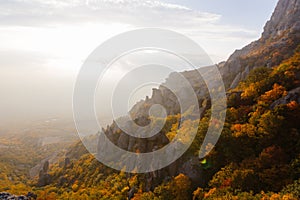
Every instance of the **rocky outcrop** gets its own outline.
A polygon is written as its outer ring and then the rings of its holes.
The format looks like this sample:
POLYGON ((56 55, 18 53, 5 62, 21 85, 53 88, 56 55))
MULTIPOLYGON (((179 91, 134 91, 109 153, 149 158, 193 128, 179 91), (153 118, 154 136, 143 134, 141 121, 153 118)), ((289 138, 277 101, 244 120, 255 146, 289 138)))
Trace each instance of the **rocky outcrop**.
POLYGON ((19 195, 21 196, 11 194, 7 192, 0 192, 0 200, 35 200, 37 199, 37 195, 31 192, 27 192, 29 193, 26 195, 19 195))
MULTIPOLYGON (((108 137, 111 141, 119 147, 127 151, 135 152, 138 151, 142 153, 149 152, 156 150, 157 148, 169 143, 168 139, 165 135, 161 133, 157 133, 157 134, 151 137, 143 139, 130 136, 121 130, 118 126, 116 122, 113 122, 113 124, 105 130, 105 129, 102 130, 108 137)), ((141 118, 139 118, 139 124, 145 124, 145 121, 141 123, 141 118)), ((127 129, 131 129, 130 125, 127 125, 130 126, 125 128, 127 129)), ((149 120, 146 118, 144 118, 144 120, 149 120)))
MULTIPOLYGON (((299 11, 300 5, 300 0, 279 0, 278 4, 271 18, 267 23, 260 39, 255 41, 241 49, 234 52, 226 62, 222 62, 217 65, 221 73, 226 88, 235 88, 241 81, 245 79, 251 70, 258 67, 274 67, 292 55, 299 44, 300 40, 299 29, 300 31, 300 15, 299 11)), ((138 102, 130 111, 131 118, 138 124, 143 126, 149 124, 148 113, 152 105, 159 104, 165 108, 168 115, 172 115, 180 113, 181 109, 177 98, 175 94, 183 94, 181 96, 185 97, 184 101, 189 102, 191 97, 184 94, 186 90, 185 86, 178 81, 178 75, 183 75, 190 83, 194 91, 197 96, 200 109, 203 112, 210 107, 210 97, 205 82, 199 77, 199 73, 194 70, 179 73, 171 73, 164 83, 159 88, 153 89, 152 96, 138 102), (176 91, 172 91, 168 89, 170 85, 176 85, 176 91)), ((159 133, 151 138, 143 139, 130 136, 123 132, 114 121, 112 125, 102 130, 114 144, 127 151, 136 152, 137 150, 142 153, 154 151, 168 143, 169 141, 165 134, 159 133)), ((201 168, 198 158, 187 158, 183 159, 179 159, 166 168, 149 174, 147 180, 147 188, 150 189, 156 179, 173 176, 180 173, 184 173, 193 181, 197 181, 201 180, 201 168)), ((299 96, 299 88, 289 92, 288 96, 276 101, 273 106, 281 104, 285 104, 293 100, 300 101, 299 96)), ((230 93, 230 97, 240 100, 240 92, 230 93)), ((203 73, 210 73, 209 67, 201 69, 203 73)), ((215 77, 213 75, 205 77, 215 77)), ((201 185, 205 183, 197 183, 201 185)), ((127 128, 130 128, 130 123, 127 128)))
POLYGON ((40 170, 38 180, 37 186, 40 187, 42 187, 47 185, 51 183, 51 176, 52 175, 48 174, 49 166, 49 161, 45 161, 42 169, 40 170))
POLYGON ((204 182, 203 174, 203 170, 202 168, 198 157, 192 157, 187 161, 180 167, 179 172, 180 173, 184 174, 189 177, 191 181, 197 185, 204 187, 205 183, 204 182))
MULTIPOLYGON (((168 115, 172 115, 180 113, 182 108, 181 108, 179 103, 178 98, 175 94, 179 96, 185 98, 180 100, 190 106, 191 99, 190 95, 186 95, 187 90, 185 85, 181 83, 179 77, 183 76, 190 84, 195 92, 196 96, 197 96, 200 107, 202 106, 202 102, 206 99, 206 101, 209 97, 208 91, 205 83, 198 71, 194 70, 190 70, 192 71, 187 71, 179 73, 171 73, 164 83, 158 88, 154 88, 152 92, 152 96, 138 102, 130 111, 131 117, 135 119, 146 116, 148 116, 148 113, 151 106, 155 104, 160 104, 165 108, 168 115), (176 88, 176 90, 171 91, 169 88, 176 88)), ((210 73, 209 67, 198 69, 202 73, 206 73, 210 73)), ((212 78, 215 76, 213 74, 210 76, 206 74, 206 77, 210 77, 212 78)))
POLYGON ((272 103, 270 107, 273 108, 274 108, 279 105, 285 105, 293 101, 298 102, 296 103, 300 104, 300 87, 294 89, 290 91, 289 91, 287 95, 279 99, 272 103))
POLYGON ((255 41, 243 48, 234 52, 225 63, 226 64, 218 65, 224 80, 226 88, 235 88, 241 80, 244 80, 245 78, 252 69, 259 67, 273 67, 290 57, 299 44, 300 40, 300 0, 279 0, 275 10, 271 18, 265 26, 261 37, 259 40, 255 41))
POLYGON ((280 0, 277 5, 273 14, 270 20, 266 23, 262 37, 264 39, 273 38, 279 36, 283 34, 287 34, 289 33, 284 33, 285 31, 294 32, 299 32, 300 28, 300 1, 298 0, 280 0))

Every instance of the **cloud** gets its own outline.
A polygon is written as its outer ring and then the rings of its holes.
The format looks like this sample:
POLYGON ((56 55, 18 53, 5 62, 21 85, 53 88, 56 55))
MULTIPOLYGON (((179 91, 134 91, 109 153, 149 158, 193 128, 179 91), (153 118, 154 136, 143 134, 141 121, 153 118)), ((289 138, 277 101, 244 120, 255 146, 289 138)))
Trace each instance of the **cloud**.
POLYGON ((180 5, 176 4, 166 3, 155 0, 110 0, 87 0, 86 3, 87 5, 97 7, 95 8, 100 8, 104 5, 109 5, 115 7, 122 7, 139 8, 143 7, 150 8, 167 9, 184 10, 191 10, 190 8, 180 5))
POLYGON ((131 24, 137 26, 162 26, 169 25, 173 26, 180 25, 189 26, 193 24, 212 22, 219 20, 221 16, 216 14, 196 11, 182 5, 166 3, 158 1, 142 0, 85 0, 87 1, 64 0, 60 1, 56 0, 35 0, 31 1, 27 0, 13 0, 0 3, 0 24, 8 26, 12 26, 16 25, 21 26, 43 26, 70 23, 81 23, 92 22, 97 23, 101 22, 108 23, 120 23, 131 24))
MULTIPOLYGON (((224 60, 235 48, 243 46, 254 38, 258 37, 258 33, 255 31, 222 23, 222 15, 214 13, 203 12, 178 4, 166 3, 161 0, 8 0, 0 2, 0 65, 1 85, 0 89, 3 97, 0 106, 3 111, 0 119, 7 119, 7 112, 15 116, 42 115, 58 115, 64 112, 71 114, 72 88, 77 72, 83 61, 91 51, 104 41, 116 34, 139 27, 157 27, 170 29, 185 34, 197 42, 217 61, 224 60)), ((120 67, 126 67, 126 63, 122 62, 120 67)), ((167 60, 173 65, 172 60, 167 60)))
POLYGON ((218 52, 217 42, 223 41, 223 46, 228 46, 227 50, 221 57, 225 59, 224 55, 232 52, 237 47, 230 44, 233 40, 244 41, 243 45, 259 36, 259 32, 243 28, 222 23, 222 16, 218 14, 200 11, 178 4, 168 3, 158 0, 13 0, 9 1, 0 1, 0 28, 31 27, 38 29, 48 27, 58 29, 62 27, 78 27, 84 29, 87 24, 95 27, 95 30, 100 29, 103 33, 107 32, 112 24, 118 24, 129 28, 144 27, 156 27, 170 29, 185 34, 198 42, 205 43, 205 40, 213 41, 209 48, 213 50, 212 46, 214 46, 218 52))

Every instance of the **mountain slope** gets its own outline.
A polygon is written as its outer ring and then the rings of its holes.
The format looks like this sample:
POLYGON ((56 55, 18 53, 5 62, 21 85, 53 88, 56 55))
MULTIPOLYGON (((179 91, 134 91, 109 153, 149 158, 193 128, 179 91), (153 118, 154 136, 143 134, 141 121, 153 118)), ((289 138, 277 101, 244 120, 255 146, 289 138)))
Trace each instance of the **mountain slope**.
POLYGON ((225 84, 228 88, 232 88, 236 87, 239 81, 243 80, 252 69, 259 67, 274 67, 283 61, 291 56, 298 45, 300 40, 300 2, 297 0, 280 0, 277 5, 271 19, 266 23, 262 37, 258 40, 253 42, 240 50, 236 50, 225 63, 220 68, 225 84))
MULTIPOLYGON (((217 145, 204 160, 197 159, 199 149, 209 125, 210 111, 210 105, 207 91, 201 82, 192 82, 198 79, 192 71, 183 73, 192 83, 202 109, 203 115, 198 128, 197 136, 189 149, 183 156, 171 165, 165 168, 151 173, 141 174, 131 174, 119 173, 104 166, 88 154, 84 154, 78 159, 69 158, 67 162, 53 167, 50 173, 53 182, 48 187, 57 192, 57 198, 76 198, 105 199, 109 198, 124 199, 128 198, 139 199, 273 199, 300 199, 300 189, 299 185, 300 171, 300 60, 300 40, 299 29, 300 5, 299 0, 279 0, 277 6, 260 39, 233 53, 227 61, 219 67, 228 90, 228 105, 226 121, 222 134, 217 145)), ((178 127, 178 107, 173 95, 162 86, 154 90, 151 97, 139 103, 133 108, 132 113, 138 124, 146 124, 148 120, 147 110, 151 104, 160 103, 167 107, 169 116, 163 129, 156 137, 145 140, 133 139, 121 131, 114 123, 104 131, 115 144, 128 151, 149 152, 169 142, 177 134, 173 127, 178 127)), ((184 134, 188 139, 190 124, 186 123, 183 127, 184 134)), ((172 74, 167 81, 175 81, 172 74)), ((73 149, 82 149, 78 143, 73 149)), ((214 121, 214 126, 218 126, 218 122, 214 121)))
MULTIPOLYGON (((203 160, 198 160, 196 156, 209 124, 209 112, 205 114, 200 123, 198 133, 194 142, 188 152, 173 164, 167 168, 150 173, 142 174, 127 174, 113 170, 99 163, 92 155, 86 154, 79 159, 53 167, 50 173, 53 178, 53 185, 58 194, 56 198, 83 198, 87 196, 93 199, 103 199, 112 198, 125 199, 129 196, 133 195, 135 199, 197 199, 299 199, 300 162, 300 45, 291 57, 272 69, 264 67, 253 69, 244 81, 240 82, 239 86, 228 93, 228 105, 226 123, 218 143, 210 154, 203 160)), ((166 122, 176 126, 176 116, 169 116, 166 122)), ((161 133, 168 137, 172 136, 173 132, 170 127, 161 133)), ((188 129, 189 125, 184 127, 188 129)))

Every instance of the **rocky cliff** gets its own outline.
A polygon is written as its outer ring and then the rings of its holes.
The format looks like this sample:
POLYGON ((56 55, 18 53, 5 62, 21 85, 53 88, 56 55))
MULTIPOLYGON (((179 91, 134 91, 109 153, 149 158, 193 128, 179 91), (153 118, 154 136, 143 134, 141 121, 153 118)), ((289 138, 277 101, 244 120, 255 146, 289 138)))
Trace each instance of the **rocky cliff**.
POLYGON ((290 35, 291 33, 295 33, 299 32, 300 28, 300 18, 299 20, 300 12, 300 1, 298 0, 280 0, 270 20, 266 23, 262 37, 263 40, 267 40, 270 38, 275 38, 282 35, 290 35))
MULTIPOLYGON (((299 122, 299 110, 294 108, 300 101, 300 86, 299 61, 300 49, 295 51, 300 42, 299 27, 299 0, 280 0, 271 18, 267 23, 260 39, 233 53, 227 61, 218 64, 227 88, 234 88, 247 76, 252 69, 265 66, 257 70, 274 71, 278 73, 268 87, 268 99, 271 95, 272 87, 277 80, 288 79, 290 84, 289 88, 282 84, 286 91, 281 95, 274 95, 268 104, 263 104, 266 111, 262 112, 259 121, 264 122, 260 126, 261 131, 247 119, 249 115, 261 111, 250 111, 259 106, 241 98, 242 90, 236 90, 228 91, 228 121, 224 132, 214 150, 213 154, 200 161, 198 157, 198 147, 202 144, 206 128, 208 117, 202 118, 204 126, 199 125, 198 133, 202 138, 196 138, 195 149, 189 151, 167 167, 156 171, 140 175, 134 186, 127 184, 128 200, 136 193, 135 187, 144 192, 153 191, 152 195, 159 195, 154 193, 166 190, 166 185, 173 177, 181 173, 185 175, 192 181, 192 185, 205 188, 214 174, 218 172, 216 180, 220 179, 220 185, 214 185, 211 191, 227 187, 239 190, 241 186, 246 191, 274 191, 278 192, 281 187, 286 185, 295 171, 298 180, 299 176, 299 122), (275 112, 281 112, 287 116, 286 121, 281 121, 281 117, 273 117, 272 110, 267 109, 275 109, 278 105, 282 107, 275 112), (285 160, 287 157, 282 149, 286 150, 286 155, 290 156, 290 160, 285 160), (280 134, 277 125, 282 123, 280 134), (221 175, 226 173, 225 180, 221 175)), ((115 121, 103 131, 114 144, 127 151, 144 153, 155 151, 170 142, 172 138, 169 134, 172 127, 178 127, 176 114, 180 111, 179 103, 174 93, 167 89, 166 85, 171 84, 178 86, 177 90, 184 93, 186 88, 179 83, 176 77, 178 74, 172 73, 160 87, 153 90, 152 95, 137 103, 132 109, 130 113, 137 124, 144 126, 149 123, 148 111, 152 104, 162 104, 166 109, 169 120, 169 127, 163 129, 153 137, 143 139, 130 136, 121 130, 115 121)), ((66 158, 60 168, 51 179, 51 184, 55 183, 60 187, 67 187, 72 188, 73 184, 83 185, 85 191, 90 186, 105 184, 104 189, 106 194, 108 190, 107 185, 115 179, 106 176, 119 173, 104 166, 88 154, 82 143, 78 143, 66 154, 66 158)), ((198 102, 202 113, 211 107, 208 92, 204 83, 194 71, 181 72, 191 84, 198 98, 198 102)), ((47 163, 40 173, 39 181, 43 185, 48 184, 47 163)), ((125 174, 121 173, 120 176, 124 176, 128 179, 132 178, 132 174, 125 174)), ((209 67, 202 69, 209 73, 209 67)), ((90 139, 96 142, 95 136, 90 139)), ((188 123, 186 131, 190 131, 188 123)), ((121 182, 118 175, 118 179, 117 184, 121 182)), ((216 120, 213 125, 218 125, 216 120)), ((189 101, 189 95, 185 100, 189 101)), ((174 189, 174 183, 170 188, 174 189)), ((98 151, 104 150, 99 147, 98 151)))
MULTIPOLYGON (((229 58, 226 62, 218 64, 222 76, 227 89, 234 88, 247 76, 252 69, 265 66, 270 68, 274 67, 292 55, 299 44, 300 40, 300 0, 279 0, 275 10, 271 18, 267 23, 260 39, 253 42, 240 50, 236 50, 229 58)), ((175 95, 164 86, 169 84, 178 85, 179 92, 184 92, 185 88, 180 87, 180 83, 176 83, 176 73, 172 73, 167 79, 158 89, 153 89, 152 96, 145 99, 137 103, 130 112, 133 119, 140 125, 145 125, 149 124, 148 115, 149 108, 154 104, 162 104, 166 109, 168 115, 174 115, 180 112, 180 107, 175 95)), ((151 138, 143 139, 134 138, 128 135, 118 128, 116 123, 114 123, 103 131, 116 145, 128 151, 150 152, 169 142, 167 137, 162 132, 151 138)), ((204 82, 198 77, 199 75, 193 71, 181 72, 191 84, 198 98, 200 109, 203 112, 210 107, 210 102, 208 92, 204 82)), ((182 172, 188 171, 192 173, 193 169, 187 169, 186 160, 183 162, 179 160, 169 167, 168 174, 173 175, 183 168, 182 172)), ((206 73, 209 73, 209 67, 201 69, 206 73)), ((190 178, 195 178, 194 175, 190 175, 190 178)))
POLYGON ((285 59, 289 58, 292 55, 300 40, 300 0, 279 0, 275 10, 270 20, 265 24, 264 30, 260 39, 253 42, 240 50, 236 50, 225 63, 220 66, 220 70, 227 88, 233 88, 237 86, 240 81, 244 79, 251 70, 258 67, 273 67, 277 65, 285 59))
MULTIPOLYGON (((235 88, 241 80, 245 79, 251 70, 258 67, 274 67, 292 55, 300 41, 300 0, 279 0, 275 10, 272 15, 271 19, 265 25, 264 30, 260 39, 255 41, 241 49, 234 52, 226 62, 219 63, 218 66, 222 75, 226 88, 235 88)), ((178 90, 184 91, 184 88, 180 88, 180 83, 176 82, 176 73, 170 75, 162 86, 157 89, 154 89, 151 97, 141 101, 134 106, 131 111, 133 118, 137 118, 143 116, 147 113, 150 106, 154 104, 161 104, 166 108, 169 114, 178 114, 180 109, 179 105, 174 94, 164 87, 164 85, 170 85, 174 84, 179 86, 178 90)), ((199 105, 205 109, 208 98, 208 93, 204 82, 200 79, 198 74, 193 71, 181 72, 191 83, 199 100, 199 105)), ((210 67, 201 69, 203 73, 210 67)))

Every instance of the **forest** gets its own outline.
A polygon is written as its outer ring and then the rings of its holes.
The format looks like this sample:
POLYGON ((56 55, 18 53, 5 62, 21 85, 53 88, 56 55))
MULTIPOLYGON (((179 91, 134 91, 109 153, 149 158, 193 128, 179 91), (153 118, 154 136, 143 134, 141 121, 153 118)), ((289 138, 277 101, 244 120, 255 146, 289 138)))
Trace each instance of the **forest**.
MULTIPOLYGON (((203 113, 199 120, 192 115, 193 106, 180 115, 176 103, 169 103, 173 96, 161 87, 155 89, 151 97, 138 103, 132 111, 137 123, 146 124, 149 120, 158 124, 165 120, 164 125, 157 136, 148 140, 130 139, 114 122, 102 130, 114 144, 138 154, 161 148, 176 137, 180 137, 179 143, 183 145, 188 144, 192 140, 191 144, 181 157, 168 166, 151 172, 142 173, 118 171, 103 164, 97 160, 97 154, 91 154, 75 134, 76 130, 66 125, 61 124, 52 132, 48 126, 35 131, 29 131, 22 133, 12 133, 6 130, 0 132, 0 200, 3 192, 18 195, 27 195, 28 199, 47 200, 63 199, 102 200, 110 199, 121 200, 221 200, 295 200, 300 199, 300 37, 300 1, 288 0, 280 0, 271 18, 266 24, 261 38, 234 52, 227 61, 217 64, 222 76, 226 89, 226 111, 217 114, 221 116, 226 116, 220 137, 215 147, 209 143, 204 148, 208 154, 203 158, 199 159, 200 148, 205 139, 208 128, 220 129, 222 122, 212 116, 211 100, 205 89, 203 84, 194 83, 194 71, 180 72, 191 81, 203 113), (166 102, 164 106, 168 107, 169 113, 166 118, 151 118, 143 114, 153 105, 157 103, 155 99, 166 102), (197 133, 194 139, 190 137, 193 131, 197 133), (41 140, 41 132, 47 137, 41 140), (183 116, 184 122, 179 121, 183 116)), ((213 93, 220 93, 223 88, 215 88, 213 93)), ((86 140, 95 141, 96 134, 86 140)))
MULTIPOLYGON (((98 162, 95 158, 86 151, 83 145, 79 142, 70 147, 67 154, 71 160, 62 159, 56 164, 51 165, 49 172, 51 179, 48 184, 37 187, 37 180, 23 183, 26 178, 19 174, 18 170, 11 171, 15 167, 7 165, 1 168, 1 178, 0 191, 7 191, 17 194, 24 194, 28 191, 32 191, 38 195, 38 199, 127 199, 129 194, 134 194, 131 199, 300 199, 300 124, 300 106, 298 102, 300 82, 299 76, 300 68, 300 46, 294 52, 293 56, 272 69, 264 67, 257 68, 251 71, 245 80, 241 82, 237 87, 228 91, 228 105, 225 125, 218 143, 206 158, 197 162, 195 166, 201 168, 202 176, 202 181, 191 180, 186 174, 180 173, 172 177, 157 176, 151 184, 147 185, 148 174, 129 174, 111 169, 98 162), (15 174, 10 178, 8 174, 15 174)), ((185 163, 192 157, 199 154, 199 146, 202 142, 209 124, 210 110, 208 109, 205 115, 201 120, 196 137, 191 146, 181 159, 185 163)), ((178 124, 179 115, 169 115, 163 130, 165 135, 171 139, 175 134, 173 130, 178 124)), ((191 121, 184 124, 181 131, 187 137, 191 121)), ((22 156, 17 162, 26 164, 32 162, 22 156)), ((32 155, 29 148, 24 148, 27 154, 32 155)), ((213 126, 218 126, 218 122, 214 121, 213 126)), ((2 161, 9 159, 2 157, 2 161)))

